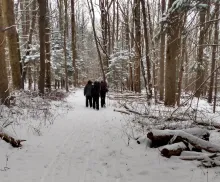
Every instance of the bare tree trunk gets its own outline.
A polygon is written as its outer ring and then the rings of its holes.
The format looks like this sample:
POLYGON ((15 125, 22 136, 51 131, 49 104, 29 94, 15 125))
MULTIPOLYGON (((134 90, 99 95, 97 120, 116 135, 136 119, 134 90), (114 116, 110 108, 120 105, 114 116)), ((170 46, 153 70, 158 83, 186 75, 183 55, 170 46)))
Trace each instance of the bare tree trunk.
POLYGON ((76 49, 76 31, 75 16, 75 0, 71 0, 71 18, 72 34, 72 59, 73 59, 72 63, 74 71, 73 74, 73 84, 75 88, 77 85, 77 74, 76 59, 77 54, 76 49))
POLYGON ((45 62, 46 70, 46 78, 45 80, 47 89, 49 90, 47 91, 51 91, 51 61, 50 44, 50 17, 49 4, 48 0, 46 0, 46 6, 47 6, 46 8, 47 14, 45 22, 45 43, 46 59, 46 64, 45 62))
MULTIPOLYGON (((160 87, 159 85, 160 93, 160 98, 158 99, 163 100, 164 98, 164 67, 165 51, 165 36, 166 36, 164 28, 164 23, 162 20, 161 25, 161 30, 160 41, 161 39, 160 48, 160 87)), ((166 17, 165 16, 166 4, 165 0, 161 0, 162 12, 162 18, 166 17)))
POLYGON ((151 18, 150 7, 149 0, 147 0, 148 17, 149 29, 149 34, 150 32, 149 37, 150 35, 149 40, 151 40, 152 50, 153 54, 152 59, 156 59, 155 60, 153 63, 153 82, 154 94, 155 102, 157 102, 157 94, 158 86, 156 85, 158 85, 157 81, 158 82, 157 76, 157 72, 158 68, 157 67, 157 63, 156 61, 158 56, 156 54, 155 41, 154 43, 153 36, 154 38, 153 29, 153 24, 151 18))
POLYGON ((141 52, 141 34, 140 17, 140 0, 134 0, 134 12, 135 30, 135 76, 134 74, 135 80, 135 92, 139 92, 140 94, 141 90, 140 74, 140 70, 141 52))
MULTIPOLYGON (((208 102, 211 103, 212 101, 213 90, 214 82, 214 74, 212 74, 216 66, 216 55, 218 47, 219 35, 219 22, 217 21, 215 21, 214 30, 214 44, 212 48, 212 55, 211 72, 212 75, 211 76, 209 89, 208 98, 208 102)), ((217 1, 215 7, 216 19, 220 18, 219 17, 219 4, 217 1)))
MULTIPOLYGON (((31 22, 29 34, 27 44, 27 49, 25 54, 27 55, 25 56, 30 55, 30 46, 32 43, 32 39, 35 26, 36 22, 37 6, 37 0, 33 0, 32 5, 33 3, 32 9, 31 22)), ((26 71, 26 67, 22 59, 21 73, 22 75, 22 88, 24 88, 24 84, 27 70, 26 71)))
POLYGON ((5 15, 6 25, 11 28, 7 30, 7 34, 9 51, 10 63, 12 71, 12 76, 13 86, 15 89, 19 89, 22 87, 21 80, 20 63, 20 59, 18 49, 17 37, 17 33, 15 25, 14 3, 13 1, 14 0, 6 0, 8 1, 3 1, 3 11, 5 15))
MULTIPOLYGON (((179 14, 176 9, 170 13, 168 22, 169 22, 167 29, 167 34, 168 38, 167 43, 166 65, 165 84, 165 105, 169 106, 173 106, 175 105, 176 89, 176 61, 178 56, 180 44, 179 46, 179 31, 180 25, 179 14)), ((173 4, 177 0, 169 0, 168 8, 171 8, 173 4)))
POLYGON ((66 41, 67 36, 68 30, 67 32, 68 26, 67 28, 68 23, 66 22, 68 22, 68 18, 67 9, 68 8, 67 5, 67 0, 64 0, 65 12, 65 17, 64 32, 64 58, 65 66, 64 64, 65 68, 65 88, 67 93, 69 91, 68 84, 68 77, 67 62, 67 56, 66 41))
POLYGON ((107 18, 108 12, 107 8, 108 4, 107 5, 107 0, 99 0, 99 4, 101 12, 101 24, 102 40, 102 46, 103 50, 106 55, 104 56, 103 61, 104 70, 107 71, 108 67, 108 62, 107 51, 108 53, 107 48, 107 35, 108 31, 107 33, 108 25, 107 18))
POLYGON ((218 89, 218 70, 219 72, 218 68, 215 73, 215 83, 214 96, 214 100, 213 109, 213 113, 215 113, 216 109, 217 95, 218 91, 217 93, 218 89))
POLYGON ((39 83, 38 88, 40 93, 43 94, 44 94, 45 82, 45 50, 45 26, 46 8, 46 1, 44 0, 38 0, 39 6, 39 11, 40 9, 39 16, 39 29, 40 47, 40 68, 39 83))
MULTIPOLYGON (((5 37, 4 32, 0 31, 0 40, 1 44, 0 49, 0 53, 1 57, 0 62, 0 94, 0 104, 4 104, 8 105, 10 103, 6 100, 9 95, 8 80, 7 70, 6 66, 5 55, 5 44, 6 40, 5 37)), ((0 3, 0 29, 3 29, 3 21, 2 0, 0 3)))
POLYGON ((147 20, 145 4, 145 0, 141 0, 142 7, 143 19, 144 31, 145 47, 146 60, 147 72, 147 89, 148 99, 151 99, 152 97, 152 91, 151 74, 151 64, 149 54, 150 50, 149 49, 149 44, 148 35, 147 20))
POLYGON ((111 45, 112 47, 112 51, 114 51, 115 37, 115 19, 116 15, 115 10, 116 5, 115 7, 116 1, 114 0, 113 3, 113 10, 112 25, 112 40, 111 45))
POLYGON ((204 22, 205 22, 206 11, 203 7, 203 9, 201 9, 199 13, 200 17, 200 27, 198 47, 197 63, 197 67, 196 84, 196 92, 195 96, 198 97, 200 97, 201 94, 204 87, 205 86, 199 87, 202 85, 204 78, 204 68, 203 53, 204 48, 203 43, 204 45, 205 31, 205 26, 204 22))
MULTIPOLYGON (((185 61, 186 57, 186 36, 182 38, 181 51, 180 54, 181 55, 179 59, 180 64, 179 67, 179 74, 177 88, 177 92, 178 90, 176 101, 177 101, 177 105, 180 106, 181 91, 182 89, 182 82, 184 69, 184 65, 183 65, 185 61)), ((182 23, 180 31, 184 29, 185 23, 187 19, 187 15, 185 12, 184 15, 183 20, 180 20, 181 24, 182 23)), ((181 32, 179 32, 179 36, 182 36, 181 35, 181 32)), ((179 39, 177 39, 181 41, 181 37, 178 37, 180 38, 179 39)))

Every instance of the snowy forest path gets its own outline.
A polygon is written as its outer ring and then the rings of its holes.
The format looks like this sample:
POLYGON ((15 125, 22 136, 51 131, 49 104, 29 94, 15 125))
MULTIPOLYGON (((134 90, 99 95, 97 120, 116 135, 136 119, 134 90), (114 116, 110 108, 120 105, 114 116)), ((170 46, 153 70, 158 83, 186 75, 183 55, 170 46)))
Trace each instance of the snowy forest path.
POLYGON ((41 178, 41 182, 52 182, 69 181, 73 180, 78 182, 115 181, 120 182, 120 175, 110 177, 108 173, 107 165, 108 163, 104 161, 105 156, 100 156, 100 150, 102 151, 109 148, 108 145, 109 141, 113 136, 106 137, 105 135, 109 135, 109 128, 108 119, 111 119, 112 117, 112 109, 101 109, 98 111, 91 108, 85 108, 85 99, 83 96, 83 92, 79 89, 74 96, 69 97, 68 99, 74 109, 70 111, 62 122, 68 122, 65 125, 68 123, 68 128, 72 128, 71 130, 67 130, 67 134, 63 137, 63 144, 59 146, 57 144, 57 152, 53 153, 53 156, 50 161, 46 166, 44 170, 41 178), (111 111, 111 113, 108 117, 107 111, 111 111))
MULTIPOLYGON (((128 144, 128 137, 126 134, 131 125, 129 116, 114 111, 113 107, 117 105, 114 101, 107 101, 107 108, 102 108, 98 111, 91 108, 86 108, 82 89, 78 89, 67 97, 67 102, 70 107, 68 112, 57 117, 53 124, 42 128, 42 136, 34 136, 32 131, 29 136, 26 134, 24 146, 20 149, 11 148, 7 143, 0 141, 0 181, 3 182, 99 182, 155 182, 169 182, 177 179, 181 182, 195 181, 202 182, 207 182, 207 171, 197 167, 196 163, 182 161, 176 158, 168 159, 160 156, 158 150, 147 148, 144 144, 138 145, 135 140, 129 140, 129 147, 128 144), (8 170, 1 170, 6 168, 8 170)), ((209 170, 208 177, 210 182, 219 182, 219 168, 209 170)))

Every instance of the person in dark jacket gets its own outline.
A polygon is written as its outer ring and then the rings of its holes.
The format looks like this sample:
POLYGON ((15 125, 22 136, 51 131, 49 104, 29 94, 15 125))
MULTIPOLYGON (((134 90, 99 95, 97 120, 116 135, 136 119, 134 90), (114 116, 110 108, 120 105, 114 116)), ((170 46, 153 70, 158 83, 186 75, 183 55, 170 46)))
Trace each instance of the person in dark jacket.
POLYGON ((106 93, 108 92, 107 83, 105 81, 101 81, 100 88, 101 103, 101 107, 106 107, 105 99, 106 97, 106 93))
POLYGON ((100 89, 100 83, 97 81, 95 81, 93 87, 92 86, 92 91, 93 105, 93 109, 95 109, 99 110, 99 103, 100 89))
POLYGON ((84 89, 84 95, 86 98, 86 106, 87 108, 89 104, 91 108, 92 106, 92 82, 90 79, 84 89))

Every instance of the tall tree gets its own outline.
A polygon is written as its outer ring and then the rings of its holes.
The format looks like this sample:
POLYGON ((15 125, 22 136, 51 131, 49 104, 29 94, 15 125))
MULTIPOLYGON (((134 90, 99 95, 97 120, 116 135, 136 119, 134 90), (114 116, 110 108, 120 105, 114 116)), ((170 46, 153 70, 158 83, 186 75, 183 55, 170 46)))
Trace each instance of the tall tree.
POLYGON ((44 94, 45 82, 45 50, 45 26, 46 8, 46 1, 44 0, 38 0, 39 6, 39 29, 40 47, 40 68, 39 83, 38 87, 41 94, 44 94))
POLYGON ((167 32, 167 44, 166 63, 165 83, 165 105, 170 106, 174 106, 175 104, 176 90, 176 64, 178 56, 180 44, 179 46, 179 32, 180 26, 179 13, 177 9, 172 9, 173 5, 176 1, 177 0, 169 0, 168 6, 169 12, 167 32))
MULTIPOLYGON (((218 49, 219 33, 219 21, 215 21, 214 28, 214 45, 212 47, 212 54, 211 71, 211 76, 209 89, 208 96, 208 102, 211 103, 212 101, 213 90, 214 84, 214 73, 213 73, 215 69, 216 65, 216 54, 218 49)), ((215 19, 218 20, 219 18, 219 2, 216 2, 215 9, 215 17, 216 15, 215 19)))
POLYGON ((12 75, 13 87, 16 89, 20 89, 22 85, 21 86, 21 81, 20 62, 20 57, 18 49, 17 37, 17 33, 15 23, 14 4, 13 0, 8 0, 6 1, 2 1, 3 5, 3 12, 5 16, 6 26, 11 27, 7 30, 7 34, 9 51, 10 65, 11 65, 12 75))
POLYGON ((73 83, 76 88, 77 84, 77 73, 76 60, 77 56, 76 45, 76 30, 75 15, 75 0, 71 0, 71 19, 72 35, 72 60, 73 58, 72 63, 72 65, 74 70, 73 75, 73 83))
POLYGON ((46 78, 45 80, 47 89, 50 91, 51 89, 51 55, 50 50, 51 52, 50 47, 50 17, 49 4, 49 0, 46 0, 46 12, 45 29, 45 43, 46 59, 46 78))
POLYGON ((134 0, 134 13, 135 31, 135 69, 134 67, 135 74, 134 72, 135 81, 134 86, 135 84, 135 92, 141 92, 140 72, 140 68, 141 52, 141 31, 140 14, 140 0, 134 0))
MULTIPOLYGON (((204 44, 206 28, 205 23, 206 12, 206 8, 202 7, 201 8, 199 13, 200 23, 199 39, 198 44, 197 59, 197 67, 196 84, 196 92, 195 96, 199 98, 202 92, 203 88, 202 84, 204 79, 204 62, 203 58, 204 52, 204 44)), ((201 1, 205 3, 205 0, 201 1)))
POLYGON ((64 64, 65 68, 65 88, 67 92, 69 91, 68 84, 68 77, 67 62, 67 50, 66 41, 68 34, 67 36, 68 32, 67 30, 68 28, 68 20, 67 7, 68 9, 67 4, 67 0, 64 0, 64 5, 65 11, 64 20, 65 18, 64 23, 65 21, 64 26, 64 62, 65 66, 64 64))
MULTIPOLYGON (((4 103, 7 104, 6 99, 9 95, 8 80, 7 70, 6 66, 5 57, 5 36, 3 31, 0 31, 0 43, 1 41, 0 49, 0 53, 1 57, 0 62, 0 94, 0 104, 4 103)), ((2 5, 2 1, 0 1, 0 30, 3 30, 3 16, 2 5)))
MULTIPOLYGON (((164 29, 164 22, 162 19, 161 23, 161 27, 160 40, 161 40, 160 45, 160 84, 159 88, 160 92, 160 96, 159 99, 162 100, 164 99, 164 67, 165 51, 165 37, 166 35, 164 29)), ((161 0, 162 17, 163 19, 165 16, 166 3, 165 0, 161 0)))
POLYGON ((143 19, 144 36, 145 44, 145 51, 147 71, 147 88, 148 98, 151 99, 152 97, 152 91, 151 74, 151 68, 150 55, 149 57, 150 51, 149 46, 148 33, 147 22, 146 9, 145 4, 145 0, 141 0, 142 7, 143 19))

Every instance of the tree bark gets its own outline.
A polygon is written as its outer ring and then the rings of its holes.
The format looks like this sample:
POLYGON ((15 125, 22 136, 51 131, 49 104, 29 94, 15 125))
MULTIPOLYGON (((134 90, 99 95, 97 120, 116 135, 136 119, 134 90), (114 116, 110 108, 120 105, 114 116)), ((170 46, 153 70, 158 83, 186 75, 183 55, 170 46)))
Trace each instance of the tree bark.
POLYGON ((146 10, 145 4, 145 0, 141 0, 142 8, 143 18, 144 32, 145 48, 146 59, 147 73, 147 89, 148 99, 151 99, 152 97, 152 91, 151 74, 151 65, 149 53, 150 53, 149 44, 148 36, 149 32, 148 34, 147 21, 146 11, 145 8, 146 10))
MULTIPOLYGON (((164 100, 164 67, 165 51, 165 36, 166 36, 164 28, 164 22, 162 19, 161 24, 161 28, 160 41, 161 39, 160 46, 160 85, 159 87, 160 91, 160 95, 159 99, 162 100, 164 100)), ((166 17, 165 16, 166 4, 165 0, 161 0, 162 18, 166 17)))
POLYGON ((47 87, 48 91, 51 91, 51 60, 50 43, 50 15, 49 6, 49 2, 50 1, 46 0, 46 11, 45 28, 45 45, 46 61, 45 65, 46 67, 46 76, 45 81, 46 85, 45 86, 47 87))
POLYGON ((68 25, 67 21, 68 23, 67 7, 68 9, 67 4, 67 0, 64 0, 65 14, 65 18, 64 22, 65 20, 64 29, 64 62, 65 66, 64 64, 65 68, 65 88, 67 93, 69 91, 68 84, 68 77, 67 62, 67 55, 66 42, 67 36, 68 30, 67 32, 68 26, 66 25, 68 25))
POLYGON ((39 6, 39 11, 40 9, 39 16, 39 29, 40 47, 40 70, 39 81, 38 88, 40 93, 43 94, 44 94, 45 82, 45 50, 45 26, 46 8, 46 1, 44 0, 38 0, 39 6))
POLYGON ((77 85, 77 73, 76 60, 77 56, 76 47, 76 31, 75 16, 75 0, 71 0, 71 19, 72 35, 72 59, 73 59, 72 63, 74 71, 73 74, 73 84, 75 88, 77 85))
POLYGON ((5 20, 7 27, 14 26, 7 30, 8 45, 9 49, 9 54, 10 62, 12 73, 12 80, 14 89, 19 89, 22 87, 21 80, 20 64, 20 60, 18 48, 17 37, 17 33, 15 23, 14 4, 13 0, 2 1, 3 5, 3 11, 5 16, 5 20))
POLYGON ((134 0, 134 13, 135 31, 135 53, 134 76, 135 80, 134 87, 135 92, 139 92, 140 94, 141 90, 140 73, 141 54, 141 34, 140 17, 140 0, 134 0))
POLYGON ((196 82, 196 92, 195 97, 200 97, 201 94, 203 90, 204 86, 201 86, 204 80, 204 62, 203 58, 204 50, 204 45, 203 47, 205 36, 205 21, 206 11, 204 7, 203 9, 201 9, 199 13, 200 21, 200 27, 198 47, 197 61, 197 65, 196 82))
MULTIPOLYGON (((174 106, 175 104, 176 90, 176 61, 178 56, 180 44, 179 46, 179 31, 180 25, 179 14, 177 10, 173 10, 170 14, 168 19, 167 36, 168 36, 167 41, 167 45, 166 64, 165 85, 165 103, 163 103, 167 106, 174 106)), ((177 0, 169 0, 168 8, 171 8, 173 4, 177 0)))
MULTIPOLYGON (((9 95, 8 80, 7 70, 6 66, 5 57, 5 49, 6 39, 4 33, 5 32, 0 31, 0 44, 1 42, 0 49, 0 53, 1 57, 0 62, 0 95, 0 104, 4 104, 8 105, 9 104, 8 99, 7 99, 9 95)), ((0 29, 3 29, 3 17, 2 4, 2 0, 0 3, 0 29)))
MULTIPOLYGON (((216 55, 218 47, 219 31, 219 21, 215 21, 214 28, 214 45, 212 47, 212 56, 211 71, 211 75, 209 88, 208 97, 208 102, 211 103, 212 101, 213 90, 214 84, 214 76, 215 74, 213 72, 215 68, 216 64, 216 55)), ((216 17, 214 18, 218 19, 219 17, 219 4, 220 3, 216 2, 215 9, 216 17)))

